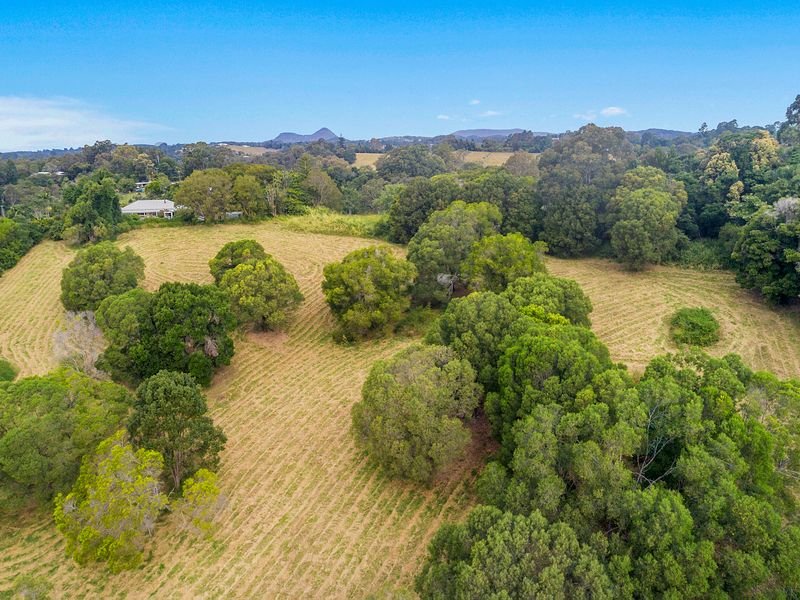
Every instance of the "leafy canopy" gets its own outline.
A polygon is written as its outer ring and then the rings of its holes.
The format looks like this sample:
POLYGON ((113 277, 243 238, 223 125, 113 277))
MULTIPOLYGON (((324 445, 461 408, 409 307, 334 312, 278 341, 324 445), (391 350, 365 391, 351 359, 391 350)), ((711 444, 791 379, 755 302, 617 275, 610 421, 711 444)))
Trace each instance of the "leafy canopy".
POLYGON ((429 482, 439 469, 460 455, 469 441, 470 435, 463 422, 470 419, 480 397, 480 386, 475 383, 474 371, 467 361, 456 358, 452 350, 439 346, 413 346, 399 353, 389 361, 379 361, 374 364, 362 389, 362 400, 352 408, 353 429, 357 444, 366 450, 371 460, 382 467, 388 474, 421 482, 429 482))
POLYGON ((444 304, 448 302, 455 289, 463 284, 461 268, 474 243, 486 236, 497 232, 502 218, 498 208, 486 202, 471 204, 456 200, 444 210, 436 211, 429 217, 410 241, 408 247, 408 260, 416 265, 418 277, 413 293, 415 300, 421 303, 432 304, 444 304))
POLYGON ((144 261, 130 247, 120 250, 111 242, 102 242, 80 251, 63 272, 61 283, 61 301, 66 309, 72 311, 94 311, 102 300, 109 296, 120 294, 136 287, 144 275, 144 261))
POLYGON ((112 572, 135 568, 141 563, 146 538, 153 534, 159 513, 167 506, 167 498, 161 491, 159 481, 164 461, 158 452, 142 449, 135 450, 125 439, 124 431, 120 431, 100 443, 92 458, 83 463, 77 483, 69 494, 57 496, 54 516, 57 528, 66 539, 66 553, 82 566, 91 562, 105 562, 112 572))
POLYGON ((208 416, 206 399, 192 376, 186 373, 161 371, 145 381, 138 387, 131 417, 128 426, 132 442, 139 447, 157 451, 164 458, 164 465, 172 490, 179 490, 186 475, 201 469, 217 470, 219 463, 219 454, 224 448, 226 437, 220 428, 214 425, 212 419, 208 416))
POLYGON ((326 301, 337 320, 345 336, 349 338, 363 337, 371 333, 386 331, 399 321, 410 306, 410 289, 417 273, 414 265, 403 259, 396 258, 388 247, 373 246, 352 251, 341 262, 325 265, 322 288, 326 301))
POLYGON ((209 267, 212 275, 218 285, 227 271, 243 263, 253 260, 260 260, 264 259, 268 256, 262 245, 254 240, 246 239, 226 243, 209 263, 209 267))
POLYGON ((164 283, 155 294, 135 288, 123 294, 106 298, 96 310, 97 322, 109 343, 98 364, 117 378, 127 381, 138 382, 165 369, 191 373, 201 385, 209 385, 214 369, 229 364, 234 351, 233 340, 228 336, 236 324, 227 295, 215 286, 178 283, 164 283))
POLYGON ((124 420, 132 401, 129 393, 122 387, 109 382, 101 382, 72 371, 61 369, 42 377, 29 377, 14 382, 0 383, 0 493, 1 505, 12 510, 32 501, 47 502, 57 493, 66 491, 76 479, 82 458, 92 452, 98 443, 117 429, 124 420))
POLYGON ((304 298, 294 277, 275 259, 270 255, 258 260, 251 259, 227 270, 218 285, 229 297, 232 309, 240 323, 253 323, 258 329, 267 330, 274 329, 284 324, 292 312, 297 308, 304 298))
POLYGON ((492 235, 484 238, 475 243, 463 263, 461 269, 465 281, 470 289, 477 291, 487 291, 502 292, 513 280, 547 271, 542 256, 548 248, 544 242, 532 242, 518 232, 505 235, 492 235))

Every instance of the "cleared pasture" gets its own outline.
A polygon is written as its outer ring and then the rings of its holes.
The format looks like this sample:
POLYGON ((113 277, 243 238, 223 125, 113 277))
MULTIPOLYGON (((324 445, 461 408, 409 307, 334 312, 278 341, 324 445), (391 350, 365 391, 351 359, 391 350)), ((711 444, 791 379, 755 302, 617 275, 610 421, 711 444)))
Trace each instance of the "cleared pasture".
MULTIPOLYGON (((152 289, 169 280, 211 282, 207 262, 226 241, 254 237, 297 278, 306 299, 287 333, 241 335, 236 341, 237 350, 232 365, 219 374, 208 393, 213 416, 229 437, 219 477, 229 504, 212 542, 181 534, 168 520, 158 531, 151 558, 142 570, 110 576, 99 567, 79 568, 64 557, 62 543, 47 514, 33 514, 17 523, 0 526, 0 591, 8 588, 18 572, 42 575, 55 584, 54 597, 329 598, 358 598, 378 590, 388 581, 394 586, 409 586, 431 536, 444 520, 459 520, 473 502, 469 483, 481 452, 467 459, 430 490, 387 480, 355 449, 349 431, 351 405, 358 399, 362 383, 373 360, 389 355, 412 340, 401 338, 349 347, 338 345, 331 339, 332 321, 319 288, 324 265, 371 241, 363 239, 292 232, 277 224, 142 229, 121 237, 120 246, 130 245, 146 260, 145 288, 152 289)), ((24 375, 43 373, 54 366, 51 337, 64 318, 58 299, 60 272, 73 254, 62 245, 48 242, 35 248, 18 266, 0 279, 0 352, 20 366, 24 375)))
MULTIPOLYGON (((291 230, 286 223, 141 229, 119 238, 120 246, 131 245, 146 261, 144 286, 151 290, 167 280, 211 282, 206 263, 226 241, 254 237, 295 275, 306 298, 297 317, 285 333, 239 335, 233 364, 218 374, 209 394, 213 416, 229 437, 219 478, 229 502, 213 540, 205 541, 181 533, 169 519, 162 524, 144 568, 114 576, 97 567, 79 568, 63 556, 63 545, 47 514, 30 514, 14 523, 0 525, 0 591, 8 589, 17 573, 34 573, 54 583, 54 597, 301 598, 361 598, 382 588, 409 587, 430 538, 442 522, 460 520, 473 502, 471 484, 483 453, 477 442, 468 456, 430 490, 390 481, 375 470, 355 448, 349 433, 350 409, 372 362, 413 341, 405 337, 341 347, 330 338, 333 325, 319 288, 323 266, 372 240, 291 230)), ((697 272, 661 267, 634 275, 605 260, 547 260, 551 273, 576 279, 594 301, 593 327, 617 359, 639 372, 653 355, 674 349, 668 337, 667 317, 679 306, 705 306, 713 310, 722 326, 721 341, 710 349, 714 354, 739 351, 754 368, 770 368, 782 376, 800 376, 800 324, 795 313, 774 310, 737 286, 730 274, 697 272)), ((0 278, 0 354, 15 363, 25 375, 43 373, 55 366, 52 338, 65 319, 59 300, 61 271, 75 253, 59 243, 46 242, 33 249, 16 267, 0 278)))

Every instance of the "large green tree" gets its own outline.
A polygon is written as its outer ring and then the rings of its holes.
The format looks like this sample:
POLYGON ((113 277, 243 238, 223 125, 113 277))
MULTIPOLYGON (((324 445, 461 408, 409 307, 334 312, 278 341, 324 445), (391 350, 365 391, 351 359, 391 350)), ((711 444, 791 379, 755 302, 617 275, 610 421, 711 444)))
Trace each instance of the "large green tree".
POLYGON ((547 271, 542 255, 548 250, 545 242, 532 242, 519 233, 503 235, 492 235, 475 242, 461 267, 462 275, 468 287, 472 290, 502 292, 514 280, 547 271))
POLYGON ((352 251, 341 262, 325 265, 322 289, 326 300, 346 337, 351 338, 366 336, 371 333, 384 331, 398 322, 410 305, 410 289, 416 276, 416 268, 406 260, 395 257, 388 247, 373 246, 352 251))
POLYGON ((554 313, 563 316, 575 325, 590 326, 589 314, 593 308, 591 302, 577 283, 573 280, 551 276, 543 273, 539 273, 528 277, 517 279, 509 284, 503 295, 517 308, 521 309, 533 305, 542 307, 546 313, 554 313))
POLYGON ((227 294, 231 302, 231 306, 240 323, 252 323, 257 329, 268 330, 277 328, 285 323, 304 298, 294 277, 272 256, 268 255, 260 260, 249 260, 226 271, 218 285, 227 294))
POLYGON ((429 482, 439 469, 460 455, 469 441, 470 435, 463 422, 470 420, 478 402, 481 387, 475 383, 474 371, 468 362, 457 358, 450 349, 439 346, 414 346, 399 353, 389 361, 379 361, 374 364, 362 389, 362 400, 352 408, 353 428, 357 444, 366 450, 371 460, 382 467, 388 474, 421 482, 429 482))
POLYGON ((378 160, 376 167, 379 176, 388 181, 396 181, 408 178, 419 177, 431 177, 446 171, 446 166, 443 159, 429 150, 426 146, 418 145, 410 145, 393 149, 378 160))
POLYGON ((421 177, 411 179, 399 188, 393 188, 388 218, 388 231, 390 240, 399 243, 407 243, 415 235, 419 228, 433 212, 446 208, 450 203, 457 199, 461 192, 459 186, 452 177, 443 175, 429 179, 421 177))
POLYGON ((230 176, 224 170, 216 168, 202 170, 194 171, 182 181, 174 195, 176 204, 186 207, 193 211, 196 216, 210 222, 224 221, 225 213, 234 209, 233 183, 230 176))
POLYGON ((434 212, 425 222, 409 243, 408 248, 408 260, 416 265, 418 277, 413 293, 415 300, 421 303, 445 304, 449 300, 455 290, 463 285, 461 266, 475 243, 486 236, 496 233, 502 218, 498 208, 488 203, 467 204, 462 201, 456 201, 444 210, 434 212))
POLYGON ((130 395, 125 388, 109 382, 100 382, 78 373, 62 369, 45 376, 24 378, 17 381, 0 383, 0 501, 0 505, 12 510, 32 501, 46 502, 59 492, 66 492, 76 479, 82 458, 92 452, 98 443, 113 432, 122 424, 132 402, 130 395))
POLYGON ((207 411, 207 400, 191 375, 172 371, 161 371, 146 380, 138 387, 131 417, 128 424, 131 439, 136 446, 159 452, 164 460, 164 465, 172 490, 180 490, 184 478, 202 468, 214 471, 219 467, 219 455, 225 445, 226 437, 220 428, 215 426, 207 411))
POLYGON ((109 296, 123 293, 136 287, 144 275, 144 261, 130 247, 120 250, 111 242, 102 242, 80 251, 63 272, 61 283, 61 301, 66 309, 72 311, 94 311, 102 300, 109 296))
POLYGON ((94 242, 113 237, 117 231, 117 226, 122 219, 119 196, 116 190, 115 182, 108 171, 101 169, 91 175, 80 179, 74 184, 65 186, 62 193, 67 209, 64 215, 63 229, 61 234, 64 239, 76 244, 94 242))
POLYGON ((800 272, 797 268, 800 260, 800 198, 787 198, 779 201, 773 206, 763 208, 751 217, 741 231, 732 256, 736 266, 737 280, 742 286, 760 291, 765 297, 774 302, 785 303, 796 299, 800 293, 800 272))
POLYGON ((54 516, 57 528, 66 539, 66 552, 79 564, 84 565, 91 562, 106 562, 112 572, 135 568, 141 563, 146 539, 153 533, 158 516, 167 505, 167 498, 161 491, 159 482, 164 461, 158 452, 142 449, 135 450, 125 439, 124 430, 101 442, 94 454, 82 465, 80 476, 72 491, 65 496, 60 495, 56 498, 54 516))
POLYGON ((261 244, 254 240, 250 239, 244 239, 226 243, 209 262, 209 267, 214 280, 218 285, 226 272, 245 262, 264 259, 268 256, 261 244))
POLYGON ((98 363, 116 378, 136 383, 165 369, 191 373, 200 384, 209 386, 214 369, 229 363, 234 351, 233 342, 229 335, 236 323, 227 295, 215 286, 178 283, 164 283, 154 294, 138 289, 104 299, 96 311, 97 322, 110 343, 98 363))
POLYGON ((541 155, 538 166, 542 175, 537 185, 536 195, 541 224, 541 238, 556 255, 575 256, 592 252, 599 246, 604 235, 604 217, 608 202, 624 173, 630 166, 633 156, 632 148, 621 128, 601 128, 589 123, 577 132, 563 137, 541 155))
POLYGON ((428 558, 416 582, 416 589, 422 598, 428 600, 452 598, 481 600, 487 598, 522 600, 533 598, 568 599, 580 598, 607 599, 619 597, 603 565, 603 559, 591 545, 581 542, 573 529, 563 523, 549 523, 538 511, 528 515, 516 515, 485 506, 473 510, 465 524, 447 525, 441 528, 430 544, 428 558))
POLYGON ((609 205, 609 220, 612 225, 610 233, 611 244, 615 257, 630 269, 637 270, 649 264, 664 262, 674 252, 680 235, 676 225, 678 217, 686 203, 687 195, 682 183, 670 180, 663 171, 652 167, 638 167, 625 174, 609 205))

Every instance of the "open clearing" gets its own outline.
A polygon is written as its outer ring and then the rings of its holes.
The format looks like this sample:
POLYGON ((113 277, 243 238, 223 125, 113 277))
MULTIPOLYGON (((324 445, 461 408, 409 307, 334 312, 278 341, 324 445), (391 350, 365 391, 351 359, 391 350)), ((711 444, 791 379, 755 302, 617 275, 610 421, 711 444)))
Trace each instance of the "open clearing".
MULTIPOLYGON (((410 341, 404 338, 343 348, 330 339, 332 323, 320 290, 322 266, 371 241, 363 239, 289 232, 277 224, 137 230, 119 240, 143 256, 146 264, 145 288, 151 289, 168 280, 211 282, 207 262, 225 242, 242 238, 255 238, 294 274, 307 300, 287 333, 251 335, 236 340, 236 353, 232 365, 218 374, 209 395, 213 416, 229 437, 219 477, 229 504, 212 543, 184 536, 169 525, 158 530, 152 558, 142 570, 110 577, 101 568, 80 569, 64 557, 62 542, 47 515, 33 515, 27 521, 0 529, 0 590, 7 589, 18 572, 42 574, 55 584, 54 597, 240 597, 245 598, 362 597, 387 583, 409 586, 429 540, 443 520, 460 520, 472 502, 469 483, 475 461, 466 461, 431 491, 387 480, 355 450, 349 431, 351 406, 359 397, 361 385, 373 360, 390 355, 410 341)), ((62 245, 50 242, 39 245, 0 280, 0 353, 19 365, 23 375, 43 373, 53 367, 52 335, 64 317, 58 300, 60 273, 73 254, 62 245)))
MULTIPOLYGON (((349 431, 350 411, 371 363, 409 343, 407 338, 342 347, 331 340, 332 322, 319 288, 323 266, 372 241, 364 239, 296 232, 276 222, 257 225, 141 229, 121 237, 119 244, 132 246, 146 261, 145 287, 152 290, 166 280, 211 282, 206 263, 226 241, 253 237, 288 268, 297 279, 306 298, 297 317, 286 333, 239 336, 232 365, 219 373, 209 393, 213 416, 229 437, 219 477, 229 504, 212 542, 183 535, 168 522, 158 530, 152 556, 141 570, 111 576, 101 568, 78 568, 63 556, 63 545, 47 515, 33 515, 0 529, 0 590, 7 589, 17 573, 38 573, 55 584, 54 597, 329 598, 360 598, 385 586, 410 586, 429 539, 443 521, 460 520, 472 504, 471 481, 481 453, 477 449, 430 491, 387 480, 355 450, 349 431)), ((652 355, 672 350, 665 319, 678 307, 704 305, 714 310, 722 326, 722 338, 712 353, 739 352, 755 368, 770 368, 782 376, 800 376, 800 326, 795 314, 771 309, 737 286, 730 275, 658 267, 642 274, 628 274, 613 263, 599 260, 547 260, 552 273, 576 279, 594 301, 593 327, 615 357, 638 372, 652 355)), ((0 355, 13 361, 25 375, 45 373, 54 366, 52 336, 64 320, 58 297, 61 271, 75 253, 62 244, 45 241, 0 279, 0 355)))
MULTIPOLYGON (((469 163, 476 163, 484 167, 496 167, 504 165, 513 153, 511 152, 490 152, 470 151, 462 150, 455 153, 462 162, 469 163)), ((356 160, 353 166, 360 167, 374 167, 376 162, 385 154, 377 153, 356 153, 356 160)))
POLYGON ((710 309, 721 324, 720 341, 706 350, 711 354, 719 356, 733 352, 741 355, 747 364, 755 369, 772 371, 783 378, 800 377, 800 316, 797 312, 768 306, 756 295, 740 288, 731 273, 695 271, 671 267, 654 267, 643 273, 629 273, 616 263, 598 259, 562 260, 550 258, 546 261, 551 274, 577 280, 595 307, 591 316, 593 330, 608 347, 614 360, 626 363, 635 372, 641 372, 653 356, 676 351, 676 347, 670 338, 668 320, 678 308, 703 306, 710 309))

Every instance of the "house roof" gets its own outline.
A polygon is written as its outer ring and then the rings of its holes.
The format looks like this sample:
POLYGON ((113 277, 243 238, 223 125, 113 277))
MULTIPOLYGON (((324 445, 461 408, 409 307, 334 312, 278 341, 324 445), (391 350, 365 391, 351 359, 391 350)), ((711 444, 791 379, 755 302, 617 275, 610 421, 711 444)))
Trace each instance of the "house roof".
POLYGON ((173 201, 164 199, 148 199, 146 200, 137 200, 121 208, 123 213, 131 213, 167 211, 175 211, 175 205, 173 201))

